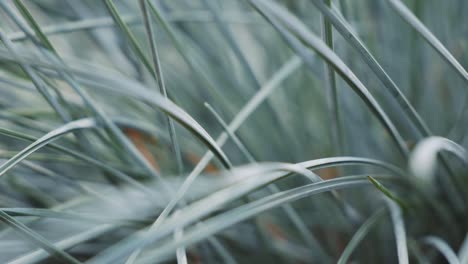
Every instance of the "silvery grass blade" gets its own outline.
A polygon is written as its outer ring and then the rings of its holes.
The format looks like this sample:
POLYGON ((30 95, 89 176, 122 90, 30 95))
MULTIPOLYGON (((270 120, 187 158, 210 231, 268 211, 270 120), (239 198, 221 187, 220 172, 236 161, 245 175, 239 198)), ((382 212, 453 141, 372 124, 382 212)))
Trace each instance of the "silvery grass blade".
POLYGON ((17 232, 26 238, 32 243, 36 244, 45 250, 51 255, 57 258, 62 262, 67 263, 73 263, 75 264, 80 263, 79 261, 63 250, 50 243, 49 241, 26 226, 4 212, 0 210, 0 217, 1 221, 12 228, 17 232))
POLYGON ((337 262, 339 264, 346 264, 353 253, 365 237, 384 215, 386 210, 382 209, 376 212, 362 224, 356 232, 352 237, 346 246, 337 262))
MULTIPOLYGON (((112 17, 101 17, 97 18, 91 17, 93 18, 84 18, 77 21, 68 22, 52 25, 42 27, 42 31, 44 35, 49 36, 70 33, 85 30, 95 29, 115 26, 115 23, 112 17)), ((141 23, 141 18, 137 15, 122 15, 121 18, 125 24, 137 24, 141 23)), ((22 41, 28 39, 25 33, 21 31, 17 31, 8 34, 8 38, 12 41, 22 41)))
MULTIPOLYGON (((117 178, 127 182, 129 184, 139 189, 148 193, 150 191, 144 186, 138 182, 128 175, 106 164, 87 155, 71 149, 58 145, 54 143, 50 143, 45 146, 47 147, 65 154, 92 165, 112 174, 117 178)), ((2 128, 0 128, 0 134, 19 139, 34 142, 38 140, 38 138, 18 132, 2 128)))
POLYGON ((439 53, 442 57, 460 76, 468 85, 468 72, 464 68, 455 58, 448 50, 437 38, 405 5, 401 0, 387 0, 393 9, 422 37, 423 37, 428 44, 433 47, 435 51, 439 53))
POLYGON ((398 264, 408 264, 409 262, 408 250, 407 241, 406 230, 404 221, 400 207, 393 201, 387 198, 385 200, 390 211, 390 214, 393 225, 393 229, 395 237, 396 246, 398 259, 398 264))
POLYGON ((351 27, 348 22, 341 17, 337 11, 327 6, 320 0, 312 0, 313 3, 334 27, 351 46, 354 47, 364 61, 384 85, 392 96, 399 104, 405 115, 409 117, 413 122, 412 124, 416 126, 422 135, 427 136, 431 133, 425 122, 419 115, 411 104, 395 83, 366 47, 351 27))
POLYGON ((286 29, 280 22, 286 24, 288 28, 295 30, 296 35, 300 36, 304 42, 316 51, 318 55, 332 65, 337 73, 347 82, 366 104, 390 134, 403 157, 407 157, 409 151, 400 133, 389 118, 385 112, 363 84, 337 55, 321 40, 311 32, 307 28, 301 21, 277 4, 270 1, 262 0, 249 0, 256 8, 275 28, 288 43, 294 51, 298 53, 307 65, 313 68, 313 63, 311 56, 311 52, 300 43, 298 39, 289 32, 286 29))
MULTIPOLYGON (((302 167, 295 164, 278 163, 269 164, 265 166, 257 164, 252 165, 258 167, 261 171, 264 170, 263 173, 270 171, 274 172, 277 171, 285 171, 300 174, 304 176, 313 182, 321 181, 321 178, 315 174, 309 171, 302 167)), ((156 232, 161 225, 169 214, 170 214, 172 210, 176 205, 177 201, 173 198, 164 209, 158 216, 155 222, 153 223, 148 231, 148 235, 149 234, 156 232)), ((133 260, 139 255, 140 251, 134 251, 131 255, 127 263, 133 263, 133 260)), ((180 214, 180 211, 177 211, 177 214, 180 214)), ((244 195, 236 197, 239 198, 244 195)))
MULTIPOLYGON (((186 264, 188 263, 187 258, 185 247, 180 247, 176 249, 176 254, 177 264, 186 264)), ((179 228, 175 230, 174 235, 174 239, 176 240, 180 239, 183 235, 183 229, 181 228, 179 228)), ((178 211, 176 211, 175 214, 176 216, 178 211)))
POLYGON ((26 216, 43 218, 48 219, 60 219, 80 222, 87 222, 97 224, 108 224, 131 225, 141 225, 147 223, 149 219, 129 219, 109 217, 96 215, 87 213, 80 213, 61 211, 51 209, 31 208, 0 208, 0 211, 2 211, 13 217, 18 216, 26 216))
POLYGON ((467 263, 468 263, 468 234, 467 234, 464 239, 462 244, 461 245, 458 252, 458 258, 462 264, 467 263))
MULTIPOLYGON (((166 99, 168 97, 165 84, 162 70, 157 47, 150 16, 148 9, 146 0, 140 0, 139 2, 142 13, 146 32, 150 45, 154 71, 154 75, 157 80, 160 90, 160 91, 166 99)), ((182 174, 184 170, 181 152, 175 129, 174 125, 173 120, 166 116, 166 120, 167 122, 172 149, 175 156, 178 173, 182 174)))
POLYGON ((70 121, 70 117, 68 113, 62 108, 56 98, 50 94, 45 83, 33 70, 30 66, 24 63, 19 59, 15 50, 10 41, 4 33, 0 29, 0 37, 2 41, 5 45, 10 53, 13 57, 19 64, 23 70, 31 80, 37 89, 45 99, 57 113, 57 115, 67 122, 70 121))
POLYGON ((449 264, 459 264, 461 263, 457 256, 453 250, 445 241, 438 237, 432 236, 427 236, 429 237, 424 237, 422 240, 423 243, 431 246, 438 250, 445 258, 449 264))
MULTIPOLYGON (((340 119, 341 114, 340 113, 339 103, 335 73, 333 67, 329 64, 325 62, 324 64, 325 78, 325 83, 327 87, 327 102, 330 119, 331 120, 330 125, 331 141, 334 146, 335 150, 335 155, 342 155, 343 148, 343 144, 342 127, 340 119)), ((334 49, 333 36, 333 29, 331 24, 322 14, 321 21, 321 30, 322 38, 329 48, 332 50, 334 49)), ((331 0, 320 1, 328 6, 331 6, 331 0)))
MULTIPOLYGON (((111 17, 104 16, 102 17, 87 17, 76 21, 66 22, 58 24, 48 25, 42 27, 43 32, 46 36, 61 35, 86 30, 91 30, 116 26, 114 19, 111 17)), ((165 15, 168 22, 190 22, 211 23, 215 21, 211 13, 203 10, 193 10, 189 11, 174 11, 165 15)), ((222 11, 220 19, 226 23, 233 24, 256 24, 263 23, 251 14, 246 14, 243 12, 236 12, 222 11)), ((127 25, 138 25, 143 23, 140 15, 120 15, 122 21, 127 25)), ((23 41, 27 39, 27 37, 23 31, 8 33, 8 38, 12 41, 23 41)))
POLYGON ((0 176, 4 175, 8 171, 24 159, 29 155, 46 145, 50 142, 68 133, 78 130, 88 129, 92 128, 96 128, 97 124, 94 118, 85 118, 68 123, 50 132, 43 136, 27 147, 22 150, 13 157, 4 163, 0 167, 0 176))
MULTIPOLYGON (((466 151, 463 147, 448 139, 441 137, 432 136, 425 139, 418 143, 411 155, 409 161, 409 169, 415 176, 420 178, 430 186, 434 181, 435 174, 437 169, 438 155, 441 151, 446 151, 452 154, 462 161, 465 167, 468 168, 468 156, 466 151)), ((456 177, 453 174, 449 174, 451 181, 448 186, 450 193, 456 193, 460 190, 461 194, 467 194, 466 190, 461 186, 465 185, 456 177)), ((466 209, 463 200, 458 196, 449 196, 455 198, 454 203, 457 210, 462 211, 466 209)), ((441 159, 443 165, 444 163, 444 159, 441 159)))
MULTIPOLYGON (((342 157, 338 158, 329 158, 294 164, 279 164, 275 163, 269 164, 256 164, 234 169, 230 173, 237 183, 231 186, 206 197, 180 210, 177 220, 172 216, 163 221, 158 229, 148 232, 141 232, 120 242, 104 251, 93 259, 90 263, 98 263, 111 261, 127 255, 136 248, 143 246, 148 243, 153 242, 172 232, 175 227, 181 226, 187 226, 192 222, 207 215, 225 204, 241 197, 252 191, 292 174, 291 171, 305 173, 301 168, 316 169, 332 166, 365 164, 380 167, 398 175, 399 170, 384 162, 370 159, 350 157, 342 157)), ((327 181, 322 181, 318 183, 329 182, 327 181)))
POLYGON ((177 247, 190 245, 204 239, 207 237, 244 220, 259 214, 265 211, 270 210, 286 203, 290 203, 297 200, 317 194, 333 190, 348 188, 354 188, 368 186, 368 182, 366 182, 365 177, 351 177, 337 179, 324 181, 299 187, 271 195, 208 219, 204 221, 202 225, 187 230, 183 237, 179 240, 173 240, 160 246, 141 259, 138 263, 149 263, 162 257, 175 251, 177 247))
MULTIPOLYGON (((93 165, 113 175, 117 178, 124 181, 147 194, 153 193, 143 185, 128 175, 101 162, 87 155, 55 144, 50 142, 61 136, 60 133, 67 134, 70 130, 95 128, 96 120, 87 118, 87 119, 75 121, 71 125, 69 123, 47 134, 39 139, 25 134, 1 128, 0 129, 0 134, 6 135, 12 137, 33 142, 32 146, 36 148, 46 146, 50 148, 61 152, 93 165), (82 127, 79 127, 81 123, 82 127)), ((13 166, 26 157, 21 158, 21 160, 17 160, 19 153, 18 153, 9 160, 13 166)), ((29 153, 24 153, 27 157, 36 151, 34 150, 29 153)), ((5 162, 0 168, 3 168, 6 164, 5 162)))
POLYGON ((154 70, 153 66, 140 45, 122 18, 112 0, 103 0, 108 10, 115 22, 118 26, 133 49, 138 58, 143 64, 149 73, 156 78, 154 74, 155 68, 154 70))
MULTIPOLYGON (((457 73, 465 82, 468 85, 468 73, 464 67, 460 63, 437 37, 420 21, 402 1, 398 0, 388 0, 388 2, 398 15, 407 23, 440 55, 457 73)), ((456 120, 458 120, 462 117, 466 110, 468 103, 468 96, 465 95, 464 105, 461 109, 459 116, 456 120)), ((453 130, 459 126, 459 122, 456 122, 451 130, 453 130)))
POLYGON ((463 147, 452 141, 446 138, 433 136, 424 139, 420 141, 414 149, 410 157, 409 162, 409 168, 412 173, 416 176, 428 182, 432 181, 435 175, 436 170, 437 166, 437 156, 440 152, 445 151, 449 152, 455 156, 459 159, 468 167, 468 156, 466 151, 463 147))

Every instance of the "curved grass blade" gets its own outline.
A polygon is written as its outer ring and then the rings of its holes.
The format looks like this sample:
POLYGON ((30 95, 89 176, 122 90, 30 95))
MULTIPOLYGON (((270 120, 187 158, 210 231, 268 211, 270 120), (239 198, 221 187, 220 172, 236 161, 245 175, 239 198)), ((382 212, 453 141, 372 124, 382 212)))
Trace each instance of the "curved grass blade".
POLYGON ((330 22, 348 43, 358 51, 364 61, 384 85, 392 96, 398 103, 406 115, 412 120, 414 125, 418 128, 419 132, 425 136, 427 136, 431 134, 430 130, 408 100, 395 83, 373 56, 360 39, 354 32, 349 24, 344 19, 339 16, 335 10, 324 4, 322 0, 312 0, 313 3, 320 11, 330 22))
POLYGON ((387 205, 389 208, 394 230, 396 244, 398 259, 398 264, 408 264, 409 262, 407 242, 404 221, 401 210, 398 205, 389 199, 386 199, 387 205))
MULTIPOLYGON (((313 182, 318 182, 322 179, 315 174, 298 165, 294 164, 282 163, 273 163, 271 164, 257 164, 252 166, 259 168, 262 173, 269 171, 283 171, 300 174, 306 177, 313 182)), ((179 196, 175 196, 168 204, 158 216, 156 220, 152 225, 148 231, 148 233, 152 233, 156 232, 166 219, 182 197, 178 200, 174 199, 179 196)), ((132 263, 133 259, 141 252, 138 250, 132 253, 129 259, 131 260, 130 263, 132 263)), ((243 196, 243 195, 236 197, 239 198, 243 196)), ((254 170, 258 173, 260 171, 254 170)), ((253 174, 246 174, 251 176, 253 174)), ((221 198, 218 202, 223 200, 221 198)))
MULTIPOLYGON (((147 4, 146 0, 141 0, 139 1, 143 16, 144 23, 146 31, 149 41, 151 49, 151 54, 153 62, 153 66, 154 70, 153 73, 155 78, 157 79, 161 94, 167 99, 167 93, 163 76, 162 70, 155 39, 151 21, 150 20, 150 15, 148 11, 147 4)), ((168 125, 169 134, 172 147, 174 153, 179 174, 183 174, 183 165, 181 153, 174 125, 173 120, 166 116, 166 120, 168 125)))
MULTIPOLYGON (((64 153, 77 159, 81 160, 99 168, 113 175, 117 178, 122 180, 139 189, 148 193, 152 192, 143 185, 124 173, 107 165, 100 161, 90 157, 85 154, 75 151, 53 143, 46 144, 46 146, 57 151, 64 153)), ((12 137, 23 140, 35 142, 38 138, 11 130, 0 128, 0 134, 12 137)))
POLYGON ((183 237, 179 240, 171 241, 162 245, 158 248, 154 250, 142 259, 140 263, 149 263, 162 257, 167 254, 171 254, 177 247, 190 245, 235 224, 239 222, 286 203, 290 203, 299 199, 324 192, 346 188, 359 187, 365 186, 369 184, 362 175, 361 177, 348 177, 314 183, 304 186, 292 189, 265 197, 261 199, 239 207, 204 221, 203 225, 187 230, 183 237))
POLYGON ((439 152, 444 151, 449 152, 457 157, 468 167, 468 154, 466 150, 461 146, 454 142, 446 138, 433 136, 434 137, 429 137, 420 141, 414 149, 410 157, 409 164, 410 171, 416 176, 429 181, 433 178, 436 170, 437 160, 437 156, 439 152))
POLYGON ((467 234, 464 239, 459 249, 458 254, 458 258, 462 264, 467 263, 468 263, 468 234, 467 234))
MULTIPOLYGON (((174 231, 174 227, 185 226, 219 208, 224 204, 239 198, 252 191, 289 175, 292 168, 285 168, 283 164, 261 164, 251 165, 246 167, 237 173, 237 168, 231 172, 237 183, 232 185, 198 201, 180 210, 177 222, 172 215, 166 221, 162 222, 159 228, 152 231, 140 233, 134 236, 127 238, 104 251, 89 262, 93 263, 111 262, 124 256, 136 248, 142 247, 146 244, 144 241, 152 242, 174 231), (287 172, 280 171, 287 169, 287 172)), ((317 169, 335 165, 345 165, 370 164, 392 170, 392 166, 385 165, 384 162, 361 158, 345 157, 343 158, 330 158, 300 163, 296 164, 300 167, 311 169, 317 169)), ((346 180, 338 177, 337 181, 346 180)), ((314 184, 328 182, 330 181, 322 181, 314 184)))
POLYGON ((62 211, 57 211, 52 209, 30 208, 0 208, 0 210, 6 213, 11 216, 27 216, 44 218, 51 219, 49 218, 83 222, 107 224, 131 225, 144 224, 148 222, 148 219, 144 220, 138 219, 129 219, 111 218, 103 216, 99 216, 85 213, 78 213, 62 211))
POLYGON ((5 173, 32 153, 44 146, 50 142, 65 134, 69 133, 73 131, 84 129, 94 128, 97 126, 96 121, 92 118, 85 118, 71 122, 70 122, 50 132, 43 136, 27 147, 25 148, 0 166, 0 176, 4 175, 5 173))
POLYGON ((378 222, 384 215, 385 211, 384 209, 381 209, 375 213, 363 223, 353 236, 346 246, 337 262, 337 264, 346 264, 354 251, 365 237, 378 222))
POLYGON ((262 0, 248 0, 277 30, 286 41, 290 44, 291 48, 299 54, 306 64, 313 68, 310 51, 304 48, 297 38, 290 33, 281 25, 277 19, 279 19, 300 36, 305 43, 312 48, 325 60, 334 67, 335 71, 340 75, 361 98, 382 124, 387 130, 391 136, 403 157, 407 157, 409 153, 407 146, 396 127, 368 90, 362 83, 346 65, 327 45, 311 32, 307 28, 301 21, 277 4, 270 1, 262 0), (275 17, 271 16, 269 12, 273 13, 275 17))
POLYGON ((446 48, 432 33, 400 0, 387 0, 393 9, 416 31, 425 39, 428 44, 432 46, 435 50, 437 52, 441 55, 444 60, 446 60, 468 85, 468 73, 463 67, 446 48))
MULTIPOLYGON (((54 243, 54 246, 62 250, 65 250, 72 247, 102 235, 114 228, 114 225, 101 225, 97 226, 85 231, 69 237, 54 243)), ((7 263, 10 264, 18 264, 37 263, 49 257, 49 254, 46 250, 39 249, 24 255, 7 263)))
POLYGON ((450 246, 443 240, 440 238, 433 236, 429 236, 422 239, 422 242, 428 245, 430 245, 437 249, 445 258, 449 264, 459 264, 461 263, 457 256, 450 246))

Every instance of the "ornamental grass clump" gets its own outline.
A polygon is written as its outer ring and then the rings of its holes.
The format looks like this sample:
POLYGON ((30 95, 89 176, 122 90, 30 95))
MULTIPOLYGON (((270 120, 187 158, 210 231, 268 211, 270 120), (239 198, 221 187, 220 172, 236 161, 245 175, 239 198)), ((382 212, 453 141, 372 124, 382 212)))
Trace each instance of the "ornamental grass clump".
POLYGON ((195 0, 98 0, 0 0, 0 245, 0 263, 378 263, 468 263, 468 89, 468 38, 468 1, 406 0, 351 1, 343 0, 195 0))

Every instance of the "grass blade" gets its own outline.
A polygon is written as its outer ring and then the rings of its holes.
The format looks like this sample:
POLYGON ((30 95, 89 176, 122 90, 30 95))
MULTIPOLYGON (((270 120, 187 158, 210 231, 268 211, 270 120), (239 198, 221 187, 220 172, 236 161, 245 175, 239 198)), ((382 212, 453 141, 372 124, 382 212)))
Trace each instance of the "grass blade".
POLYGON ((449 264, 460 264, 460 261, 455 253, 452 249, 445 241, 440 238, 434 236, 430 236, 423 238, 423 240, 422 240, 425 244, 430 245, 437 249, 446 259, 449 264))
POLYGON ((161 257, 174 251, 178 246, 187 246, 203 239, 207 236, 220 231, 225 228, 262 212, 293 201, 312 195, 332 190, 355 187, 366 186, 367 184, 364 177, 347 177, 345 178, 319 182, 296 188, 266 197, 259 200, 240 207, 205 221, 202 226, 188 230, 180 240, 172 241, 163 245, 149 254, 148 256, 142 259, 140 263, 149 263, 153 260, 161 258, 161 257))
POLYGON ((64 251, 58 248, 52 244, 43 237, 32 230, 4 212, 0 210, 0 218, 2 222, 3 222, 25 237, 30 241, 38 245, 48 252, 53 256, 57 258, 65 263, 71 263, 76 264, 80 262, 70 255, 64 251))
POLYGON ((354 251, 365 237, 378 222, 384 215, 385 211, 381 209, 375 213, 363 223, 353 236, 346 246, 337 262, 337 264, 346 264, 354 251))
MULTIPOLYGON (((325 62, 324 64, 325 78, 325 83, 327 87, 327 98, 328 108, 330 113, 331 141, 335 148, 335 155, 343 155, 343 143, 342 128, 340 118, 340 113, 338 95, 335 74, 333 67, 329 64, 325 62)), ((321 20, 322 26, 322 37, 324 41, 331 50, 333 50, 333 30, 332 26, 329 21, 322 16, 321 20)), ((327 6, 331 6, 331 0, 321 0, 321 4, 323 1, 327 6)))
MULTIPOLYGON (((152 60, 153 60, 154 74, 155 78, 157 79, 161 94, 167 99, 167 92, 165 86, 163 75, 161 67, 157 48, 151 21, 150 20, 150 15, 148 11, 147 4, 146 0, 140 0, 140 6, 142 10, 145 27, 148 38, 150 43, 152 60)), ((180 147, 179 146, 173 120, 166 116, 171 143, 172 149, 174 153, 179 174, 183 174, 183 165, 180 147)))
POLYGON ((406 232, 401 210, 398 205, 389 199, 386 199, 387 205, 390 209, 390 213, 394 229, 395 238, 397 250, 398 260, 398 264, 408 264, 409 262, 407 242, 406 236, 406 232))

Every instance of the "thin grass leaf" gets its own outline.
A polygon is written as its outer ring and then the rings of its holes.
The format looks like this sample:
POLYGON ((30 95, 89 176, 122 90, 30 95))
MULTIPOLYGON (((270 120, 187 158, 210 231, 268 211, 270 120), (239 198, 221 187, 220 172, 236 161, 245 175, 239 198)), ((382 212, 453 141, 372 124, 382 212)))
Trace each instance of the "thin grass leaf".
POLYGON ((84 221, 92 223, 96 223, 107 224, 111 223, 113 224, 128 225, 132 225, 145 223, 145 221, 140 221, 136 219, 121 219, 103 216, 99 216, 90 214, 59 211, 49 209, 31 208, 0 208, 0 210, 4 212, 13 217, 16 216, 27 216, 44 218, 48 219, 52 218, 59 219, 82 222, 84 221))
POLYGON ((364 238, 379 221, 383 217, 385 213, 385 209, 381 209, 376 212, 362 224, 352 237, 346 246, 336 264, 344 264, 348 263, 348 260, 364 238))
POLYGON ((437 166, 437 156, 439 152, 445 151, 449 152, 454 155, 459 159, 468 167, 468 155, 466 151, 463 147, 452 141, 446 138, 433 136, 434 137, 429 137, 420 141, 414 149, 410 157, 409 162, 409 167, 413 174, 418 177, 427 181, 431 181, 434 177, 437 166))
POLYGON ((148 72, 153 73, 154 69, 152 65, 143 51, 139 44, 135 38, 119 13, 112 0, 104 0, 104 2, 108 10, 115 22, 119 27, 132 47, 135 52, 135 53, 144 65, 148 71, 148 72))
MULTIPOLYGON (((327 98, 328 110, 330 113, 330 127, 331 141, 334 146, 336 155, 342 155, 343 151, 343 143, 342 128, 340 118, 340 113, 339 104, 336 81, 335 74, 332 66, 324 61, 325 83, 327 87, 327 98)), ((322 37, 324 41, 331 50, 335 49, 334 48, 333 39, 333 30, 332 26, 328 20, 322 15, 321 21, 322 31, 322 37)), ((328 6, 331 6, 331 1, 329 0, 322 1, 328 6)))
POLYGON ((433 236, 429 236, 422 239, 423 243, 424 243, 433 247, 437 249, 445 258, 449 264, 459 264, 461 263, 457 256, 450 246, 443 240, 440 238, 433 236))
POLYGON ((36 244, 42 248, 61 261, 65 263, 71 263, 76 264, 80 262, 70 255, 64 251, 58 248, 52 244, 43 237, 32 230, 4 212, 0 211, 0 220, 9 226, 19 233, 32 243, 36 244))
MULTIPOLYGON (((66 154, 76 158, 99 168, 114 175, 117 178, 125 181, 131 185, 139 189, 148 193, 148 189, 140 183, 134 180, 128 175, 107 165, 100 161, 92 158, 86 155, 81 153, 61 146, 53 143, 49 143, 45 146, 50 148, 66 154)), ((5 135, 19 139, 29 141, 35 142, 39 139, 32 136, 2 128, 0 128, 0 134, 5 135)), ((34 153, 28 154, 30 155, 34 153)))
POLYGON ((461 245, 458 252, 458 259, 459 259, 461 263, 468 263, 468 234, 467 234, 464 239, 462 244, 461 245))
MULTIPOLYGON (((57 53, 55 49, 49 41, 45 34, 42 31, 40 27, 36 22, 32 15, 29 11, 27 7, 25 5, 22 0, 13 0, 13 2, 17 8, 29 24, 33 29, 36 34, 36 37, 40 40, 42 45, 46 48, 55 53, 57 53)), ((23 32, 28 33, 28 30, 23 32)))
MULTIPOLYGON (((139 1, 143 16, 146 31, 150 43, 152 60, 153 60, 154 75, 158 82, 161 93, 166 98, 168 97, 163 76, 162 70, 155 39, 149 12, 147 6, 146 0, 141 0, 139 1)), ((173 120, 166 116, 166 120, 168 125, 169 134, 173 151, 175 156, 178 172, 180 174, 182 174, 184 170, 182 159, 181 151, 179 145, 174 125, 173 120)))
POLYGON ((50 132, 43 136, 27 147, 25 148, 0 166, 0 176, 4 175, 8 171, 24 159, 29 155, 41 148, 50 142, 64 135, 73 131, 78 130, 93 128, 97 127, 96 121, 92 118, 85 118, 79 120, 68 123, 50 132))
POLYGON ((394 201, 386 198, 386 202, 389 209, 393 225, 396 244, 398 259, 398 264, 408 264, 409 262, 408 252, 407 241, 405 226, 404 221, 401 210, 394 201))
POLYGON ((434 35, 405 5, 404 3, 399 0, 387 0, 393 9, 422 37, 426 40, 426 42, 434 48, 436 52, 440 54, 444 60, 446 60, 468 85, 468 73, 463 67, 447 49, 434 35))
POLYGON ((17 54, 14 49, 11 42, 4 33, 0 29, 0 37, 2 41, 5 45, 14 59, 18 61, 19 64, 23 70, 31 80, 34 84, 37 89, 56 112, 59 117, 66 122, 70 121, 70 117, 68 113, 61 107, 56 98, 52 96, 48 90, 46 85, 44 81, 38 76, 30 66, 22 62, 20 58, 15 54, 17 54))
POLYGON ((396 195, 394 194, 387 188, 378 181, 373 177, 372 176, 368 176, 369 181, 380 191, 386 196, 390 199, 397 203, 402 209, 408 209, 408 205, 396 195))

